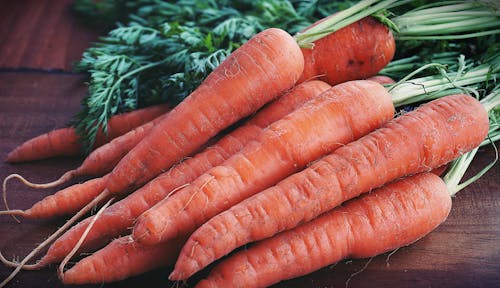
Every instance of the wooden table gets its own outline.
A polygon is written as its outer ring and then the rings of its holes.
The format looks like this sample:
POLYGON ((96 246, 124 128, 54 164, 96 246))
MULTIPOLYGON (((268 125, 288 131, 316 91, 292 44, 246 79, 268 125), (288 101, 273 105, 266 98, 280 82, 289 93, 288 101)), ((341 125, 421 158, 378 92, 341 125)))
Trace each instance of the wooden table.
MULTIPOLYGON (((5 159, 7 153, 17 145, 29 138, 62 126, 79 110, 79 102, 86 93, 85 75, 73 73, 71 67, 91 41, 97 40, 97 33, 82 25, 70 11, 70 1, 0 1, 0 95, 0 159, 5 159)), ((499 187, 500 165, 496 165, 490 172, 474 184, 460 192, 453 200, 454 206, 448 220, 432 233, 411 246, 370 259, 344 261, 303 277, 282 283, 275 287, 500 287, 500 202, 499 187)), ((59 226, 63 224, 65 219, 49 220, 23 220, 21 225, 3 215, 0 219, 0 250, 9 258, 16 256, 21 258, 59 226)), ((13 165, 0 161, 0 179, 12 173, 19 173, 36 182, 43 182, 55 178, 63 172, 78 165, 82 159, 74 158, 61 158, 23 164, 13 165)), ((64 287, 57 278, 55 267, 40 271, 23 271, 6 287, 64 287)), ((55 189, 39 191, 25 188, 14 180, 9 186, 9 200, 11 207, 24 209, 45 196, 53 193, 55 189)), ((173 287, 166 279, 170 269, 159 269, 152 272, 120 282, 94 287, 134 287, 148 283, 148 287, 173 287)), ((495 157, 492 148, 482 148, 470 170, 473 174, 495 157)), ((12 269, 0 265, 0 280, 5 279, 12 269)), ((195 281, 189 281, 185 286, 192 286, 195 281)))

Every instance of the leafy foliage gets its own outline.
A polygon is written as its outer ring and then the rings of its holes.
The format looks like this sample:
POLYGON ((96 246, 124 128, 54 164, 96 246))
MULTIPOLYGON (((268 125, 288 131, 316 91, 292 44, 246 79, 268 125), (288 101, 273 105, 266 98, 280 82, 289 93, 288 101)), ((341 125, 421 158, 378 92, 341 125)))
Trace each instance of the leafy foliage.
MULTIPOLYGON (((85 19, 106 27, 101 21, 115 21, 117 26, 85 52, 81 60, 76 66, 76 70, 89 73, 89 94, 82 102, 82 110, 75 118, 73 123, 84 142, 84 147, 92 147, 98 126, 106 127, 107 120, 114 114, 162 102, 179 103, 197 87, 205 77, 231 53, 255 34, 269 27, 279 27, 294 35, 315 21, 352 6, 360 1, 294 0, 224 0, 220 1, 184 0, 173 1, 151 0, 126 1, 120 0, 75 0, 75 8, 85 19)), ((439 60, 454 65, 457 54, 466 54, 468 59, 484 54, 491 43, 497 43, 495 35, 469 40, 408 40, 399 42, 395 59, 407 59, 386 68, 386 74, 399 78, 425 63, 439 60)), ((377 11, 376 18, 387 21, 387 16, 405 21, 397 16, 408 11, 428 5, 443 5, 430 0, 409 1, 401 0, 388 11, 377 11)), ((422 15, 432 21, 432 15, 422 15)))
POLYGON ((332 13, 340 8, 347 6, 352 1, 286 1, 282 0, 264 1, 217 1, 183 0, 172 2, 153 0, 129 1, 115 1, 107 0, 96 2, 85 0, 78 0, 74 6, 82 15, 97 15, 99 19, 107 17, 116 21, 127 20, 127 25, 120 24, 92 47, 85 51, 81 60, 75 67, 77 71, 89 73, 89 93, 82 103, 82 110, 74 120, 74 124, 85 142, 85 147, 91 147, 99 125, 105 126, 109 118, 114 114, 161 102, 179 103, 216 67, 233 51, 257 33, 269 27, 280 27, 292 33, 296 33, 316 20, 332 13), (126 17, 120 13, 129 13, 126 17))

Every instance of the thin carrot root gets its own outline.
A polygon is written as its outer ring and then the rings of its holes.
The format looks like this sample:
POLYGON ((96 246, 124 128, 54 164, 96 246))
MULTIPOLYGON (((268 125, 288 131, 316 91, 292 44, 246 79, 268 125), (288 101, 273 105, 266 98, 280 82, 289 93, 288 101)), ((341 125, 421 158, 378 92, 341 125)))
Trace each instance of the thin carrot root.
POLYGON ((7 211, 0 211, 0 215, 10 215, 19 223, 19 219, 15 217, 15 215, 24 216, 27 214, 21 210, 10 210, 7 199, 7 182, 11 179, 18 179, 27 186, 31 188, 40 189, 45 189, 55 187, 64 183, 70 180, 74 175, 76 170, 72 170, 65 173, 58 179, 54 181, 46 183, 32 183, 22 176, 18 174, 11 174, 6 177, 3 182, 2 189, 3 189, 2 193, 4 205, 7 211))
POLYGON ((61 262, 58 268, 58 273, 59 279, 63 279, 64 278, 63 273, 64 275, 64 268, 70 259, 74 256, 92 228, 94 224, 96 221, 107 207, 111 204, 114 199, 115 198, 111 198, 105 205, 103 205, 93 218, 89 225, 88 226, 83 233, 79 240, 74 247, 68 254, 61 262))
POLYGON ((22 183, 31 188, 39 189, 43 189, 52 188, 62 184, 68 181, 73 178, 75 174, 75 170, 72 170, 65 172, 61 177, 51 182, 45 183, 34 183, 27 180, 27 179, 22 176, 18 174, 11 174, 7 176, 4 180, 3 185, 5 191, 5 189, 6 185, 9 180, 15 178, 21 181, 22 183))
POLYGON ((26 216, 26 211, 17 209, 13 210, 10 209, 3 211, 0 211, 0 215, 4 215, 19 216, 26 216))
POLYGON ((109 196, 108 190, 106 190, 98 196, 92 201, 89 203, 50 236, 29 253, 23 260, 18 263, 12 261, 8 261, 0 252, 0 260, 7 266, 11 267, 15 267, 15 269, 4 281, 0 283, 0 287, 4 287, 11 280, 23 269, 30 270, 36 270, 41 268, 47 265, 42 261, 32 265, 26 265, 26 263, 39 253, 40 253, 42 249, 50 243, 70 227, 80 218, 92 209, 96 205, 98 204, 109 196))

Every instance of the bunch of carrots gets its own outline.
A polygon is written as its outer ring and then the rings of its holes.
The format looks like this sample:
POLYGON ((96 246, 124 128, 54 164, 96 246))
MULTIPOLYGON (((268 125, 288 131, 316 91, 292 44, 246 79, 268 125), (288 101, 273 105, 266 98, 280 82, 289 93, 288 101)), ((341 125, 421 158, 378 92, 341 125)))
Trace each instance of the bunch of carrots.
MULTIPOLYGON (((435 174, 437 169, 484 144, 488 134, 498 130, 498 118, 492 116, 500 103, 499 89, 495 89, 480 101, 464 92, 499 76, 495 65, 479 66, 467 73, 444 74, 437 78, 423 77, 400 83, 375 75, 391 61, 396 49, 395 37, 389 28, 370 15, 395 1, 360 1, 355 12, 352 8, 320 21, 294 37, 277 28, 266 29, 241 46, 207 77, 201 85, 176 107, 158 106, 117 116, 103 130, 94 150, 79 167, 48 183, 32 183, 18 174, 7 176, 3 185, 6 208, 1 214, 34 219, 73 215, 66 223, 22 260, 14 263, 1 255, 0 260, 15 270, 0 285, 4 286, 21 269, 33 270, 59 263, 58 274, 64 284, 102 283, 121 280, 159 267, 174 266, 169 280, 185 280, 226 255, 197 286, 202 287, 262 287, 307 274, 343 259, 371 257, 412 243, 429 233, 445 220, 451 208, 451 196, 465 186, 457 184, 467 163, 453 162, 463 170, 451 169, 445 181, 435 174), (12 210, 7 204, 7 182, 15 177, 33 188, 55 187, 81 176, 96 177, 65 188, 24 210, 12 210), (395 117, 397 107, 423 102, 416 110, 395 117), (92 253, 67 270, 66 265, 76 254, 92 253), (98 213, 73 225, 97 205, 98 213), (27 263, 50 245, 44 256, 34 264, 27 263), (249 248, 234 252, 245 244, 249 248)), ((7 161, 16 162, 78 153, 77 136, 70 127, 29 140, 9 154, 7 161)))

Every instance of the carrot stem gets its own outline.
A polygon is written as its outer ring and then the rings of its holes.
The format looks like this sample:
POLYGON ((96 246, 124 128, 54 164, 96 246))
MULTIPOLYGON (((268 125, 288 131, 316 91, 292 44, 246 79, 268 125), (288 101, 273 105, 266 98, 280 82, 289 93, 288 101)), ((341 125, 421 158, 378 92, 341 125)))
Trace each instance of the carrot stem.
POLYGON ((384 16, 380 11, 407 3, 408 1, 387 0, 383 1, 368 0, 359 2, 351 7, 332 16, 303 32, 297 33, 294 37, 301 48, 312 48, 314 42, 344 27, 370 15, 375 16, 380 21, 396 32, 398 40, 444 40, 463 39, 496 34, 500 33, 500 23, 498 8, 491 3, 481 2, 462 3, 454 1, 445 1, 412 10, 401 15, 391 18, 384 16))
MULTIPOLYGON (((383 1, 371 0, 364 0, 328 18, 315 26, 310 28, 305 32, 297 33, 294 37, 301 48, 312 48, 314 42, 336 31, 357 21, 383 9, 387 8, 398 1, 395 0, 387 0, 383 1)), ((404 0, 399 2, 405 2, 404 0)))
MULTIPOLYGON (((493 79, 500 77, 499 71, 492 71, 493 64, 484 64, 473 68, 463 74, 463 68, 459 67, 458 72, 446 73, 444 69, 439 69, 440 75, 431 76, 413 79, 397 83, 389 88, 395 106, 402 106, 426 100, 430 100, 457 92, 457 89, 470 92, 471 88, 470 85, 478 84, 493 79)), ((491 103, 487 105, 498 105, 491 103)))

